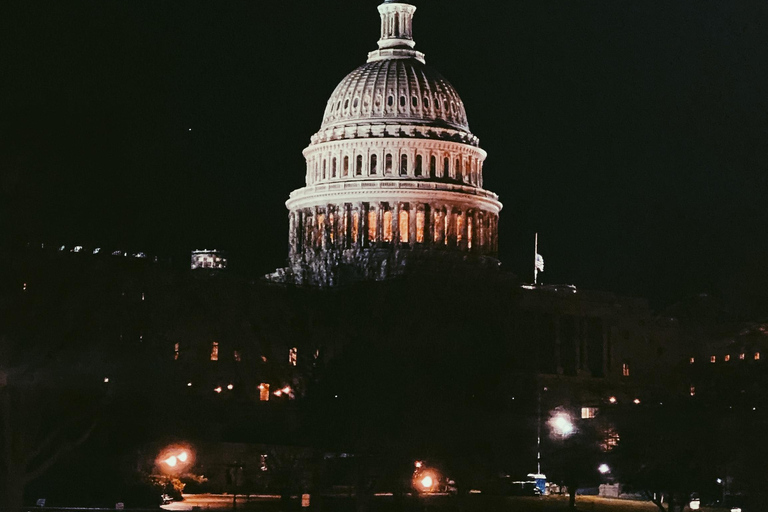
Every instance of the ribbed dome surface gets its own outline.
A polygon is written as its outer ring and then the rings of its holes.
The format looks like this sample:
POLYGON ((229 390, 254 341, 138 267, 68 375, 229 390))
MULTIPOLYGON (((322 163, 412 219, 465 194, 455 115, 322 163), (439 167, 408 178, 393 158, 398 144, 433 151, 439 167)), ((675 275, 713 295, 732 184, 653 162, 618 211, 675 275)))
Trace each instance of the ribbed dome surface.
POLYGON ((372 123, 393 123, 427 125, 469 131, 464 105, 452 85, 438 73, 414 58, 396 58, 372 61, 360 66, 344 78, 336 88, 327 104, 321 129, 349 125, 372 123))

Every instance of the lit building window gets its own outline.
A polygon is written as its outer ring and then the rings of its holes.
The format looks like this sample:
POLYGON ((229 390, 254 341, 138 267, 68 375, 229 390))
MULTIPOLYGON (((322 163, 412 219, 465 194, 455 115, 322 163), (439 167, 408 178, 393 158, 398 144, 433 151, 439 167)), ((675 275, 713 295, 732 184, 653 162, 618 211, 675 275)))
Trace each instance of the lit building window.
POLYGON ((745 358, 745 353, 741 353, 739 357, 740 360, 744 360, 745 358))
POLYGON ((333 212, 331 212, 327 215, 329 215, 329 234, 330 242, 334 242, 335 220, 335 216, 333 212))
POLYGON ((174 345, 174 360, 178 360, 179 359, 180 351, 180 343, 176 342, 174 345))
POLYGON ((710 358, 710 362, 712 363, 716 363, 716 356, 714 355, 713 354, 710 358))
POLYGON ((457 243, 462 241, 463 237, 464 217, 462 214, 458 214, 457 216, 456 214, 456 233, 457 243))
POLYGON ((241 362, 241 355, 240 351, 236 350, 233 353, 234 360, 237 362, 241 362))
POLYGON ((760 358, 760 354, 759 352, 755 352, 754 356, 754 360, 759 360, 760 358))
POLYGON ((297 349, 298 348, 294 347, 289 350, 289 364, 293 366, 297 366, 297 349))
POLYGON ((383 213, 383 241, 388 242, 392 241, 392 211, 387 208, 383 213))
POLYGON ((215 341, 213 343, 212 341, 212 346, 211 350, 210 359, 212 361, 216 361, 218 360, 219 352, 219 343, 215 341))
POLYGON ((451 216, 451 212, 448 208, 445 213, 444 220, 444 234, 443 241, 445 245, 448 245, 449 239, 451 235, 451 224, 450 220, 451 216))
POLYGON ((724 357, 724 361, 726 362, 730 361, 730 355, 728 354, 727 353, 724 357))
POLYGON ((627 377, 630 375, 630 370, 629 363, 626 363, 626 362, 622 364, 622 376, 627 377))
POLYGON ((425 210, 417 210, 416 217, 416 243, 424 243, 425 216, 425 210))
POLYGON ((473 236, 473 223, 471 218, 469 218, 467 224, 467 248, 470 249, 472 248, 473 236))
POLYGON ((260 470, 263 471, 267 471, 268 467, 267 463, 268 455, 266 454, 261 454, 260 457, 260 470))
POLYGON ((588 419, 595 418, 598 409, 595 407, 582 407, 581 410, 581 418, 584 419, 588 419))
POLYGON ((691 364, 694 364, 695 360, 694 356, 693 358, 692 356, 689 360, 690 365, 691 364))
POLYGON ((259 387, 260 393, 260 401, 267 401, 269 400, 270 392, 270 385, 266 383, 261 383, 259 387))
POLYGON ((371 207, 368 212, 368 240, 372 242, 376 241, 377 223, 377 214, 375 208, 371 207))
POLYGON ((690 396, 694 396, 695 394, 695 386, 691 385, 690 388, 690 396))
POLYGON ((352 238, 353 242, 357 242, 358 238, 359 230, 359 214, 357 210, 352 212, 352 238))
POLYGON ((399 237, 401 243, 409 243, 409 211, 406 209, 401 209, 399 213, 399 237))

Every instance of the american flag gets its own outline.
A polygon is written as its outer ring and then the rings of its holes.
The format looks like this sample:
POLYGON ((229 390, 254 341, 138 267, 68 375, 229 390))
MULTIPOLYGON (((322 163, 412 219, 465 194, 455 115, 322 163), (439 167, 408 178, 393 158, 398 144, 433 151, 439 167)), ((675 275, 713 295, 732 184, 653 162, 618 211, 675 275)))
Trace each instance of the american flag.
POLYGON ((540 254, 536 254, 535 262, 535 266, 537 271, 542 272, 544 271, 544 262, 543 258, 540 254))

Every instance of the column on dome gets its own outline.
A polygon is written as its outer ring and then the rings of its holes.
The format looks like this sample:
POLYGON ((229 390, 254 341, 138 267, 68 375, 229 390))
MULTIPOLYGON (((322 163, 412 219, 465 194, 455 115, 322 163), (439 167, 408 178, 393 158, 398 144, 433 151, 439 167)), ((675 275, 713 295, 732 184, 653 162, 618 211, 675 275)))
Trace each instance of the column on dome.
POLYGON ((474 223, 475 221, 475 209, 467 209, 467 252, 474 252, 475 241, 474 240, 475 234, 476 232, 474 223))
POLYGON ((384 213, 384 203, 380 202, 376 204, 376 210, 377 224, 376 228, 375 242, 379 242, 383 241, 383 235, 384 213))
POLYGON ((466 209, 462 208, 459 212, 458 216, 457 228, 459 232, 457 232, 457 238, 460 238, 459 248, 463 251, 467 251, 467 240, 468 226, 467 228, 468 220, 467 213, 466 209))
POLYGON ((299 231, 298 227, 300 224, 297 220, 298 212, 292 210, 289 214, 289 247, 290 253, 289 257, 293 257, 299 250, 299 239, 297 231, 299 231))
POLYGON ((401 208, 399 200, 392 203, 391 210, 390 227, 391 235, 391 241, 393 245, 400 245, 399 226, 399 221, 401 208))

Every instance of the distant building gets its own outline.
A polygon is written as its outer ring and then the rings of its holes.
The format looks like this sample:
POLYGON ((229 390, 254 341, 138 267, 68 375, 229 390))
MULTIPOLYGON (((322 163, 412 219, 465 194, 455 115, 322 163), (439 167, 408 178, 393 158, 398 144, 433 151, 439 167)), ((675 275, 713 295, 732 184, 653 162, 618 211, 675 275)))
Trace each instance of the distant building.
POLYGON ((227 259, 223 251, 203 249, 205 250, 194 250, 191 254, 191 269, 193 270, 201 268, 212 269, 225 269, 227 266, 227 259))

